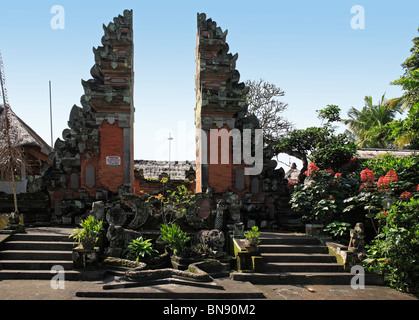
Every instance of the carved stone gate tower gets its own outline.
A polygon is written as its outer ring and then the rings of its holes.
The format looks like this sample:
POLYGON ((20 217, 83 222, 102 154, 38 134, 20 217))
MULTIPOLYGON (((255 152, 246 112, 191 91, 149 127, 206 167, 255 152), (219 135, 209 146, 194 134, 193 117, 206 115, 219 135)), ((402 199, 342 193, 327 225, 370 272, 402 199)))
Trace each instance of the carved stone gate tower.
MULTIPOLYGON (((202 13, 198 15, 198 27, 196 53, 196 67, 195 88, 196 94, 195 123, 197 131, 196 154, 196 192, 204 192, 208 187, 218 194, 230 190, 242 195, 251 189, 251 177, 243 174, 246 166, 243 162, 241 151, 237 155, 234 151, 235 146, 241 145, 241 131, 244 123, 250 121, 246 116, 247 110, 246 95, 249 89, 244 83, 239 83, 240 75, 236 68, 236 62, 238 58, 238 54, 233 55, 229 53, 229 47, 226 41, 227 31, 223 32, 212 19, 207 19, 206 14, 202 13), (239 132, 240 136, 236 142, 233 132, 239 132), (225 157, 223 162, 223 153, 225 157)), ((258 183, 251 194, 255 195, 259 194, 260 188, 258 183)), ((252 129, 258 126, 257 120, 252 129)))
POLYGON ((134 115, 133 88, 134 84, 133 59, 134 54, 133 37, 133 11, 125 10, 123 15, 120 15, 103 28, 102 46, 93 49, 94 53, 95 63, 91 70, 92 79, 82 82, 85 94, 81 98, 82 108, 73 105, 68 123, 69 128, 63 131, 63 140, 57 139, 54 148, 54 152, 50 154, 51 165, 45 164, 43 168, 43 182, 49 191, 55 214, 60 217, 66 207, 70 202, 73 210, 83 202, 87 207, 92 200, 107 198, 109 193, 134 193, 133 129, 134 115))

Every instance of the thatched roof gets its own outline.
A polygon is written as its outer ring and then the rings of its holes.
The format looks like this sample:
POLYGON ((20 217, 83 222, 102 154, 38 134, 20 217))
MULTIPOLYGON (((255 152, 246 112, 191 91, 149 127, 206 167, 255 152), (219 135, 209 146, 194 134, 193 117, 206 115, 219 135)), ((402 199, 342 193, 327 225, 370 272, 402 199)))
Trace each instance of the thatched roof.
POLYGON ((390 154, 394 156, 403 158, 404 157, 408 157, 413 154, 415 153, 419 154, 419 150, 408 150, 386 149, 382 149, 366 148, 362 148, 364 149, 359 149, 357 153, 358 158, 363 159, 373 159, 378 157, 384 154, 390 154))
MULTIPOLYGON (((26 146, 30 146, 39 147, 41 152, 47 156, 52 150, 50 146, 31 128, 11 110, 12 116, 10 132, 11 137, 11 141, 13 145, 22 147, 26 146)), ((0 128, 2 128, 5 120, 4 113, 4 109, 3 105, 0 105, 0 128)), ((6 143, 2 140, 0 143, 6 143)))

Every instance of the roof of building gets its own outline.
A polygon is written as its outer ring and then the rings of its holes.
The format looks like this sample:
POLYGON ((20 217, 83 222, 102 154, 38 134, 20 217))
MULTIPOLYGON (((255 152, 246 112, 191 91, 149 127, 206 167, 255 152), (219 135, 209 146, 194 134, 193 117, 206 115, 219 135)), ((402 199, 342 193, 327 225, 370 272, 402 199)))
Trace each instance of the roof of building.
MULTIPOLYGON (((31 128, 11 110, 11 126, 10 131, 11 141, 13 145, 24 146, 35 146, 39 147, 41 152, 47 155, 52 151, 51 147, 31 128)), ((0 105, 0 128, 3 128, 3 121, 5 120, 4 113, 4 109, 3 105, 0 105)), ((0 143, 4 143, 4 141, 0 141, 0 143)))
POLYGON ((389 154, 393 155, 397 157, 407 157, 415 153, 419 155, 419 150, 410 150, 404 149, 406 150, 400 149, 401 150, 395 149, 382 149, 366 148, 362 148, 364 149, 359 149, 357 153, 358 158, 363 159, 373 159, 378 157, 384 154, 389 154))

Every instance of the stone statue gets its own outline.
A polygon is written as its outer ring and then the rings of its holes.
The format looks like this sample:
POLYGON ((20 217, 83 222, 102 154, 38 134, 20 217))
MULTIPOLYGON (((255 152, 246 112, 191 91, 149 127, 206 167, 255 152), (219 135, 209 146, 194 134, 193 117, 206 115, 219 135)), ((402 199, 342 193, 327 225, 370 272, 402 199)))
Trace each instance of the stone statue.
POLYGON ((365 239, 364 227, 363 223, 358 222, 355 226, 355 229, 351 229, 350 232, 350 241, 348 247, 348 251, 353 252, 362 252, 364 251, 365 239))
POLYGON ((216 201, 218 202, 217 203, 216 216, 214 228, 220 230, 222 230, 223 226, 223 222, 224 220, 223 215, 224 217, 224 212, 227 208, 227 205, 225 201, 226 200, 220 199, 216 201))
POLYGON ((241 201, 239 196, 236 194, 232 192, 227 192, 225 196, 225 200, 228 205, 230 216, 229 218, 235 223, 239 223, 241 220, 241 215, 240 210, 242 206, 242 201, 241 201))
POLYGON ((215 256, 216 257, 220 257, 224 255, 223 249, 225 242, 225 237, 223 232, 217 229, 212 229, 214 230, 202 230, 196 233, 193 238, 193 244, 195 245, 199 244, 206 245, 212 250, 215 256))

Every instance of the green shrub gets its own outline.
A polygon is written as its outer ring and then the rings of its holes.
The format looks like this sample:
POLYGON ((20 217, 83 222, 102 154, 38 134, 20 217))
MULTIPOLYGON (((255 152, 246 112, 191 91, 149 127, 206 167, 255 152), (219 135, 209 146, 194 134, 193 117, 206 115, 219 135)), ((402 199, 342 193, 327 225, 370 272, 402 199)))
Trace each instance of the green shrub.
POLYGON ((349 237, 350 233, 351 225, 350 223, 346 222, 333 221, 332 223, 328 224, 324 230, 323 230, 331 235, 333 239, 343 244, 344 242, 348 243, 349 241, 349 237))
POLYGON ((182 255, 186 250, 186 245, 190 239, 185 232, 181 230, 179 226, 175 224, 167 225, 169 224, 162 224, 161 227, 162 237, 161 235, 161 240, 166 243, 171 250, 172 250, 174 255, 182 255))
POLYGON ((389 285, 397 289, 404 290, 408 289, 419 290, 419 199, 412 198, 399 200, 391 209, 381 216, 381 219, 385 219, 385 223, 380 234, 376 238, 368 248, 367 257, 364 261, 364 265, 368 271, 372 271, 378 273, 383 274, 389 285))
POLYGON ((260 237, 260 234, 259 229, 257 226, 253 226, 252 228, 244 233, 244 235, 248 241, 248 242, 250 246, 257 246, 260 242, 261 241, 259 237, 260 237))
POLYGON ((140 256, 141 257, 143 258, 147 256, 151 256, 158 253, 158 251, 154 249, 153 249, 151 241, 151 239, 144 240, 143 237, 141 237, 132 240, 125 251, 127 259, 136 260, 134 261, 139 261, 140 256))
POLYGON ((397 157, 388 153, 380 156, 376 158, 365 161, 362 163, 362 167, 371 170, 375 173, 376 177, 384 176, 388 171, 393 170, 398 173, 399 180, 403 181, 410 182, 415 185, 419 184, 419 170, 417 169, 419 166, 419 154, 412 154, 411 156, 402 158, 401 157, 397 157))
POLYGON ((99 221, 95 220, 93 216, 89 216, 89 217, 82 221, 81 220, 80 226, 83 228, 81 229, 78 228, 73 230, 75 232, 68 237, 75 239, 75 241, 80 242, 85 249, 92 249, 94 246, 97 240, 103 225, 103 221, 99 221))
POLYGON ((304 220, 309 223, 318 223, 326 225, 335 220, 343 221, 342 214, 343 210, 347 205, 343 203, 345 199, 355 192, 359 187, 358 181, 352 178, 345 178, 340 175, 329 170, 319 170, 318 168, 310 171, 310 164, 309 169, 306 174, 308 177, 306 183, 302 184, 298 184, 295 188, 290 200, 291 208, 295 211, 303 213, 304 220))

